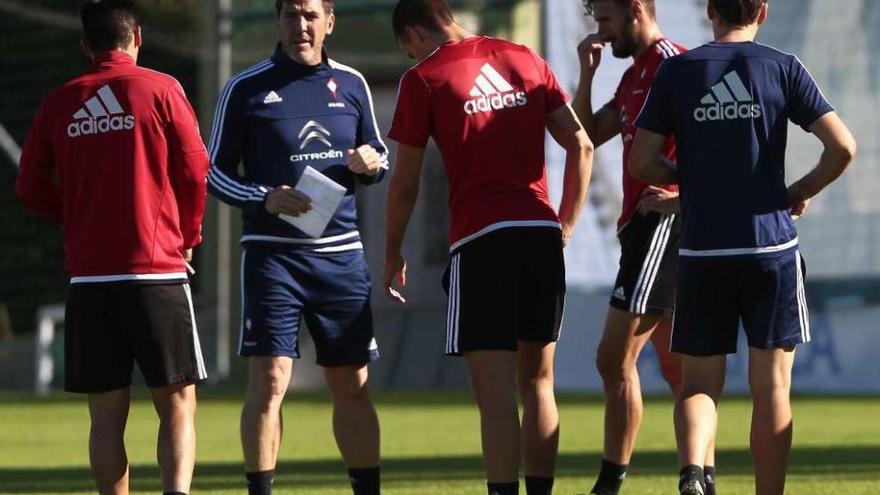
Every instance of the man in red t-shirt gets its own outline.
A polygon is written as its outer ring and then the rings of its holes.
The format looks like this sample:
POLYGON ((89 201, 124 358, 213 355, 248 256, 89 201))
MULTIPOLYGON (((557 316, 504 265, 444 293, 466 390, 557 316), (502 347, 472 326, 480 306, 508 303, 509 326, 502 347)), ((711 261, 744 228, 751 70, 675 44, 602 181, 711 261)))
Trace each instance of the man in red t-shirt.
MULTIPOLYGON (((617 495, 626 473, 641 422, 642 402, 637 363, 640 352, 650 338, 653 344, 664 376, 675 396, 679 394, 681 379, 681 359, 669 350, 672 314, 674 310, 678 263, 679 211, 677 187, 653 187, 631 176, 626 166, 636 128, 635 123, 649 92, 655 74, 665 59, 684 51, 684 47, 671 41, 662 34, 656 20, 654 0, 585 0, 583 4, 598 24, 598 33, 588 36, 578 47, 581 64, 581 80, 575 96, 574 107, 595 145, 599 146, 619 134, 623 141, 623 208, 618 224, 618 234, 622 251, 619 272, 612 291, 604 332, 597 351, 597 367, 604 383, 606 402, 603 462, 593 493, 600 495, 617 495), (602 50, 606 43, 611 43, 614 57, 633 58, 633 64, 623 75, 613 99, 593 115, 591 94, 593 77, 600 63, 602 50)), ((710 449, 706 461, 707 484, 711 494, 714 489, 714 449, 710 449)), ((669 138, 662 154, 670 160, 675 161, 674 138, 669 138)))
POLYGON ((531 495, 547 495, 552 489, 558 443, 558 418, 553 391, 553 358, 563 311, 565 284, 563 247, 571 236, 586 195, 592 159, 592 146, 548 65, 530 49, 502 40, 472 35, 455 23, 445 0, 400 0, 395 9, 393 23, 396 37, 409 56, 421 61, 403 76, 390 137, 398 142, 397 159, 388 194, 384 290, 394 300, 405 302, 392 283, 405 284, 405 265, 400 248, 417 196, 424 152, 429 138, 433 138, 442 153, 449 181, 451 222, 450 243, 449 297, 446 354, 465 356, 482 420, 482 433, 489 494, 517 494, 520 459, 524 459, 527 491, 531 495), (567 151, 565 182, 558 216, 550 202, 544 158, 544 142, 546 129, 567 151), (516 400, 517 385, 524 404, 523 424, 520 429, 516 400))
POLYGON ((136 66, 142 36, 133 2, 124 0, 90 0, 82 5, 83 47, 94 63, 89 71, 51 92, 40 105, 24 147, 15 191, 27 208, 63 225, 65 266, 71 278, 65 314, 65 391, 88 394, 91 423, 89 449, 91 466, 100 494, 127 493, 129 472, 124 443, 133 366, 137 361, 161 421, 157 451, 165 494, 184 494, 190 489, 195 457, 195 382, 207 378, 195 321, 186 263, 201 240, 201 225, 205 208, 209 161, 194 113, 179 83, 173 77, 136 66))

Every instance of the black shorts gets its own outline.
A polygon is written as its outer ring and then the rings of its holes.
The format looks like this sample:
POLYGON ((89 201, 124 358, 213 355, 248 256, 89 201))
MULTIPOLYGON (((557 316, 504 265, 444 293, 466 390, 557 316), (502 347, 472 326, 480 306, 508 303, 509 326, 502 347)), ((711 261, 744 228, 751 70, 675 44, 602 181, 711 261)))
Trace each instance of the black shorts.
POLYGON ((99 393, 128 387, 131 383, 134 362, 137 362, 148 387, 159 387, 174 384, 200 381, 207 377, 198 337, 189 284, 185 282, 160 283, 116 282, 112 283, 82 283, 70 285, 65 316, 65 391, 79 393, 99 393))
POLYGON ((468 242, 452 254, 449 268, 444 278, 444 287, 448 295, 447 336, 446 355, 460 355, 464 352, 482 350, 517 350, 519 340, 548 343, 557 341, 563 316, 565 292, 565 270, 560 229, 551 227, 515 227, 496 230, 468 242))
POLYGON ((652 213, 645 215, 636 215, 620 232, 618 236, 621 244, 621 256, 619 269, 610 300, 611 306, 626 312, 639 315, 650 314, 672 315, 675 307, 675 298, 678 267, 678 249, 680 230, 680 221, 677 215, 662 215, 658 213, 652 213))

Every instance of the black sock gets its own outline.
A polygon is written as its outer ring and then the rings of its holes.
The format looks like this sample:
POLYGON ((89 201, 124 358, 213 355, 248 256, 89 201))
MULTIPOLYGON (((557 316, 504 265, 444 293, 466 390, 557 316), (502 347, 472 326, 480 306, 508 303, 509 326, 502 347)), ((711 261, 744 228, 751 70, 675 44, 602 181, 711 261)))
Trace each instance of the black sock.
POLYGON ((371 468, 357 468, 348 470, 349 478, 353 491, 354 495, 380 495, 380 467, 373 467, 371 468))
POLYGON ((175 491, 167 491, 162 493, 164 494, 162 495, 189 495, 185 492, 175 491))
POLYGON ((271 495, 272 491, 272 486, 274 482, 274 478, 275 470, 267 470, 269 471, 251 472, 246 473, 248 492, 249 495, 271 495))
POLYGON ((519 495, 519 481, 504 483, 493 483, 491 482, 487 483, 488 493, 490 495, 519 495))
POLYGON ((603 459, 599 475, 591 493, 599 495, 617 495, 626 476, 628 465, 622 465, 603 459))
POLYGON ((680 491, 689 480, 697 480, 704 489, 705 487, 705 483, 703 470, 700 466, 694 465, 689 465, 681 468, 680 475, 679 489, 680 491))
POLYGON ((705 491, 706 495, 716 495, 715 484, 715 466, 704 466, 703 471, 704 477, 704 481, 706 489, 705 491))
POLYGON ((526 494, 529 495, 551 495, 555 478, 549 477, 545 477, 529 476, 525 476, 526 494))

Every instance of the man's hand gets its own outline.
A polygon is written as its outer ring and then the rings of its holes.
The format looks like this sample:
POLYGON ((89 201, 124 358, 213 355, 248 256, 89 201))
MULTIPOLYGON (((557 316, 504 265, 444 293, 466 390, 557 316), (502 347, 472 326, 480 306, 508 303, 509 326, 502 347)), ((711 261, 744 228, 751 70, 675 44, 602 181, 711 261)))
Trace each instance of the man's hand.
POLYGON ((285 214, 290 216, 297 217, 311 210, 311 199, 307 196, 300 192, 295 190, 285 185, 275 188, 266 195, 265 208, 267 212, 273 215, 285 214))
POLYGON ((656 212, 662 214, 674 214, 680 212, 679 203, 679 194, 676 192, 671 192, 655 186, 649 186, 644 191, 640 200, 637 206, 638 212, 644 215, 652 212, 656 212))
POLYGON ((595 73, 601 62, 602 51, 606 43, 602 39, 599 34, 595 33, 588 36, 580 42, 577 48, 578 56, 580 63, 581 76, 591 80, 595 73))
POLYGON ((383 286, 387 297, 391 298, 392 300, 402 304, 406 302, 405 299, 399 291, 392 286, 395 281, 401 288, 405 287, 406 281, 406 263, 400 252, 386 255, 383 279, 383 286))
POLYGON ((561 221, 561 227, 562 232, 561 234, 562 238, 562 242, 563 248, 567 247, 567 246, 572 238, 575 230, 575 225, 570 221, 561 221))
POLYGON ((348 169, 354 173, 370 176, 375 175, 380 169, 381 163, 379 154, 371 145, 363 145, 355 150, 348 150, 348 169))
POLYGON ((808 209, 811 199, 804 197, 800 190, 799 184, 796 182, 788 188, 789 203, 792 219, 796 221, 802 217, 808 209))

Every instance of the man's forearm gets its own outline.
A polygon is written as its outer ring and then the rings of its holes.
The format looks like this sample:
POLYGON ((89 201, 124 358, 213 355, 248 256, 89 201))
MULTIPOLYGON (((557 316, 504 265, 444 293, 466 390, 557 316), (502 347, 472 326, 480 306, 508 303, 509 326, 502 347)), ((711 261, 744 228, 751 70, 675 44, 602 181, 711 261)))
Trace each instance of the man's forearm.
POLYGON ((415 207, 418 195, 418 190, 413 191, 397 190, 392 184, 388 192, 386 208, 386 221, 385 250, 386 254, 393 253, 399 253, 401 250, 406 230, 415 207))
POLYGON ((594 149, 590 141, 586 139, 567 149, 566 158, 566 164, 562 196, 559 208, 559 217, 562 224, 564 234, 570 235, 575 226, 586 199, 590 181, 594 149))
POLYGON ((592 138, 595 134, 595 120, 593 116, 592 101, 592 77, 582 75, 575 93, 573 103, 573 107, 577 116, 588 135, 592 138))
POLYGON ((810 199, 818 194, 840 176, 851 162, 854 154, 847 150, 839 149, 826 149, 822 154, 819 163, 808 173, 794 184, 790 196, 797 200, 804 199, 810 199))

